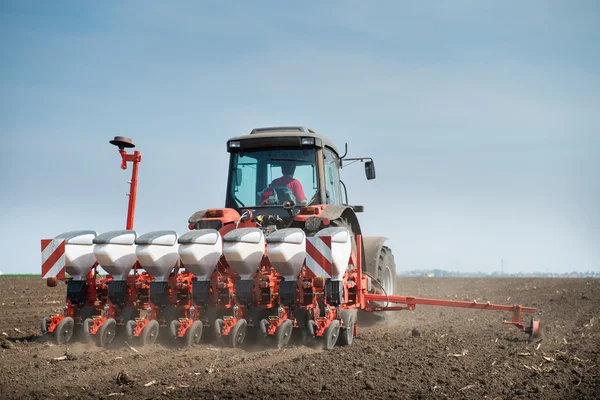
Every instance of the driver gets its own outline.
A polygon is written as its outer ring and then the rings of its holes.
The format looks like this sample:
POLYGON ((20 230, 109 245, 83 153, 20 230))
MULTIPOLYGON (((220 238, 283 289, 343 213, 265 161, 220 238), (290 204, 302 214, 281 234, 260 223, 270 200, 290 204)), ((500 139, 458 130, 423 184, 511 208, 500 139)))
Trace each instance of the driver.
POLYGON ((297 179, 293 178, 296 166, 293 164, 285 164, 281 166, 283 176, 272 181, 271 186, 284 186, 289 188, 292 192, 296 199, 298 203, 302 203, 306 201, 306 197, 301 184, 297 179))

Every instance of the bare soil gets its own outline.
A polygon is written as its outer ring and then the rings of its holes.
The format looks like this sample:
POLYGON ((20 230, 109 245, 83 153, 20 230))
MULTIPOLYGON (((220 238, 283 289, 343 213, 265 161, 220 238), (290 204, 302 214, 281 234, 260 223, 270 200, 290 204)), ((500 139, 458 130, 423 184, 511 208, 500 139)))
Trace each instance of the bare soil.
POLYGON ((59 346, 40 339, 39 320, 62 306, 67 287, 47 288, 40 278, 0 278, 0 398, 136 398, 292 398, 364 399, 397 398, 417 399, 424 398, 503 398, 584 399, 600 398, 600 280, 572 279, 454 279, 419 278, 400 279, 399 284, 402 294, 440 298, 486 301, 503 304, 520 304, 536 307, 544 328, 543 339, 528 343, 526 336, 513 327, 501 324, 509 313, 421 306, 414 312, 396 312, 389 322, 369 328, 359 329, 359 335, 351 347, 336 347, 331 352, 304 346, 294 346, 281 350, 258 346, 247 349, 231 349, 212 344, 205 344, 186 350, 159 344, 132 350, 119 340, 107 349, 97 348, 94 343, 59 346), (53 360, 65 355, 66 360, 53 360))

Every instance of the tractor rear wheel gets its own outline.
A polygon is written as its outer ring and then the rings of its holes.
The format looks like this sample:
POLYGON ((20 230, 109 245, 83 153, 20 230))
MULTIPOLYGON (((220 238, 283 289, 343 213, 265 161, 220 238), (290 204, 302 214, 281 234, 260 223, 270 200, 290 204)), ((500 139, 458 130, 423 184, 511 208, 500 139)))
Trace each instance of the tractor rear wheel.
POLYGON ((340 345, 351 345, 353 341, 354 335, 354 327, 356 320, 356 310, 343 310, 340 312, 340 316, 343 322, 344 327, 340 329, 339 341, 340 345))
POLYGON ((117 325, 115 320, 109 317, 102 325, 99 329, 96 335, 97 345, 100 347, 105 347, 111 343, 115 336, 116 332, 116 327, 117 325))
POLYGON ((282 322, 280 326, 276 329, 275 334, 277 346, 280 350, 284 347, 289 343, 293 330, 293 321, 287 319, 282 322))
POLYGON ((155 343, 158 336, 160 327, 158 321, 152 319, 144 328, 141 333, 140 337, 141 345, 149 345, 155 343))
MULTIPOLYGON (((393 295, 396 290, 396 267, 393 255, 391 249, 386 246, 382 246, 376 254, 365 254, 372 259, 366 261, 367 266, 366 271, 371 277, 371 289, 368 293, 373 293, 377 292, 386 295, 393 295)), ((383 322, 391 316, 390 312, 381 311, 377 312, 360 312, 360 323, 368 326, 379 322, 383 322)), ((371 306, 383 307, 387 306, 389 302, 371 302, 371 306)))
POLYGON ((57 344, 65 344, 69 342, 73 335, 74 326, 74 322, 73 318, 69 317, 65 317, 56 327, 54 331, 54 336, 57 344))
POLYGON ((247 325, 247 320, 243 319, 238 320, 229 333, 229 344, 231 348, 239 347, 244 341, 246 335, 247 325))
POLYGON ((199 344, 202 336, 203 329, 203 325, 201 321, 194 321, 188 329, 185 334, 183 339, 184 346, 189 347, 199 344))
POLYGON ((377 280, 381 285, 386 295, 392 295, 395 293, 396 283, 396 267, 393 255, 390 248, 383 246, 380 253, 379 258, 379 264, 377 274, 377 280))
POLYGON ((332 321, 325 331, 323 336, 325 340, 324 347, 327 350, 331 350, 335 345, 338 339, 339 334, 340 330, 340 323, 337 319, 332 321))

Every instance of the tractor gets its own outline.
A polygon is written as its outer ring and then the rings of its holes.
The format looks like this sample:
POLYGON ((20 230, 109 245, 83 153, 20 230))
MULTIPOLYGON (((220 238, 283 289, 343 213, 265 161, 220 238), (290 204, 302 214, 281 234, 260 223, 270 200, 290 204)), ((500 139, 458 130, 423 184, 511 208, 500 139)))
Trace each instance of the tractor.
MULTIPOLYGON (((329 139, 306 127, 292 126, 253 129, 249 134, 227 140, 227 150, 230 155, 224 207, 197 211, 188 220, 189 231, 180 237, 175 231, 156 231, 137 237, 133 227, 137 181, 137 165, 141 160, 140 153, 127 154, 124 149, 133 146, 130 139, 117 137, 110 143, 118 145, 124 170, 128 161, 133 163, 126 231, 133 238, 126 243, 128 255, 136 254, 124 266, 127 271, 135 264, 146 270, 142 274, 144 298, 132 298, 130 302, 136 308, 135 317, 121 318, 117 323, 124 324, 128 341, 140 336, 142 343, 153 343, 161 326, 168 332, 174 342, 188 346, 205 341, 208 336, 232 347, 244 346, 247 337, 284 348, 294 336, 304 343, 321 344, 326 350, 338 345, 350 345, 357 333, 358 321, 370 323, 384 319, 389 311, 414 310, 418 304, 512 312, 512 319, 504 323, 516 326, 532 338, 538 331, 539 323, 532 318, 528 326, 521 322, 522 313, 535 313, 535 308, 484 303, 432 299, 396 295, 396 264, 385 237, 364 236, 357 215, 365 209, 359 205, 349 205, 346 187, 340 178, 340 169, 353 163, 362 162, 368 181, 376 178, 374 162, 371 157, 347 158, 347 144, 343 155, 329 139)), ((53 240, 43 240, 41 245, 55 250, 43 252, 43 277, 62 274, 60 253, 65 251, 65 239, 60 236, 53 240)), ((112 312, 114 300, 110 300, 92 320, 100 322, 121 314, 112 312)), ((109 251, 116 259, 124 248, 119 240, 109 251)), ((53 326, 59 322, 59 316, 52 320, 44 319, 43 326, 53 326)), ((105 239, 94 239, 94 246, 106 246, 105 239)), ((114 286, 114 277, 108 276, 105 282, 114 286)), ((138 279, 129 277, 133 285, 139 286, 138 279)), ((108 262, 96 257, 96 265, 108 262)), ((94 255, 105 250, 94 248, 94 255)))
MULTIPOLYGON (((347 148, 343 155, 329 139, 306 127, 255 128, 250 134, 232 138, 226 143, 230 158, 225 208, 203 210, 195 213, 189 219, 189 228, 196 230, 216 230, 223 236, 225 261, 230 268, 224 268, 235 275, 235 301, 227 307, 238 311, 218 320, 216 330, 229 334, 222 326, 234 328, 241 318, 244 324, 259 330, 259 336, 274 337, 278 347, 286 344, 294 328, 301 328, 299 336, 312 338, 329 334, 325 347, 331 348, 340 330, 351 340, 360 304, 359 287, 368 287, 370 291, 392 295, 395 289, 396 269, 392 252, 384 243, 387 238, 363 236, 357 216, 365 208, 349 204, 345 185, 340 179, 340 171, 344 165, 359 161, 364 162, 366 178, 370 180, 376 178, 374 162, 371 158, 347 158, 347 148), (247 262, 251 257, 239 258, 243 246, 254 247, 255 261, 247 262), (358 278, 359 255, 361 265, 366 267, 358 278), (336 328, 328 331, 332 323, 336 328), (364 279, 362 286, 357 279, 364 279)), ((238 344, 231 338, 230 344, 238 344)))

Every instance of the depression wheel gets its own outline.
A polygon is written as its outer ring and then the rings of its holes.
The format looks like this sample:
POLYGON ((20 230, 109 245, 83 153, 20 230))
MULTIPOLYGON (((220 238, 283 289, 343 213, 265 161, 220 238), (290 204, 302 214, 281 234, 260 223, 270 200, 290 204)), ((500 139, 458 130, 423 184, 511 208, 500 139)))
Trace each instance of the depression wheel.
POLYGON ((280 325, 275 332, 276 343, 278 348, 281 349, 286 346, 289 342, 293 331, 293 323, 290 319, 286 319, 280 325))
POLYGON ((89 318, 86 318, 83 322, 81 333, 81 341, 84 343, 89 343, 91 336, 90 331, 93 324, 93 319, 89 318))
POLYGON ((240 319, 231 330, 228 338, 230 347, 234 348, 240 346, 244 341, 246 334, 247 327, 247 323, 245 319, 240 319))
POLYGON ((178 337, 178 332, 180 328, 181 324, 180 321, 176 320, 172 320, 170 324, 169 325, 169 334, 170 338, 173 342, 177 341, 178 337))
POLYGON ((339 320, 333 320, 330 324, 325 331, 324 336, 325 343, 324 344, 324 348, 327 350, 331 350, 335 345, 338 339, 340 331, 340 325, 339 320))
POLYGON ((55 340, 57 344, 64 344, 68 343, 71 339, 73 335, 74 326, 74 322, 73 318, 69 317, 65 317, 57 326, 55 330, 54 329, 54 334, 55 340))
POLYGON ((50 323, 51 319, 50 317, 43 317, 41 320, 41 327, 40 325, 42 336, 44 336, 48 334, 48 327, 50 323))
POLYGON ((125 334, 127 342, 127 343, 132 344, 132 341, 136 338, 134 337, 134 333, 136 326, 136 322, 133 320, 128 320, 125 324, 125 334))
POLYGON ((529 337, 528 340, 531 343, 534 339, 538 339, 543 337, 543 327, 539 321, 534 319, 535 318, 531 317, 531 321, 529 326, 525 328, 525 333, 527 333, 529 337))
POLYGON ((356 312, 353 310, 343 310, 340 312, 340 316, 343 322, 344 328, 340 328, 339 341, 340 345, 351 345, 353 341, 354 335, 354 325, 356 321, 356 312))
POLYGON ((155 343, 159 333, 159 323, 155 320, 151 320, 143 329, 140 335, 141 345, 149 345, 155 343))
POLYGON ((185 334, 183 339, 184 346, 189 347, 199 344, 202 336, 203 329, 203 325, 201 321, 194 321, 188 329, 185 334))
POLYGON ((222 330, 224 325, 224 320, 220 318, 219 318, 214 321, 213 326, 213 333, 216 341, 222 344, 223 342, 222 330))
POLYGON ((98 330, 96 335, 97 345, 100 347, 105 347, 110 344, 113 340, 116 334, 116 329, 117 325, 115 320, 109 317, 102 325, 98 330))

